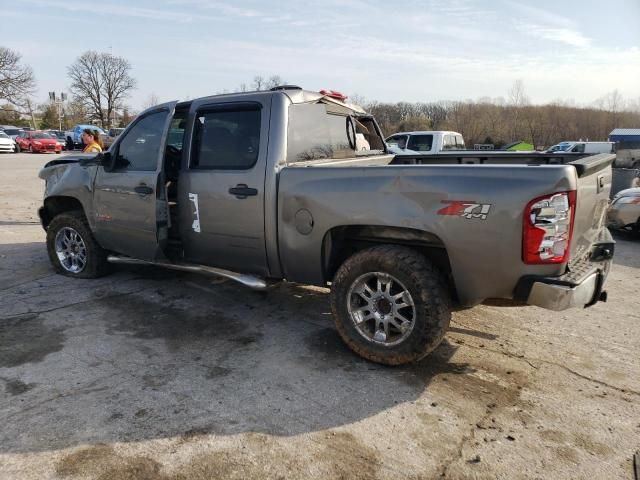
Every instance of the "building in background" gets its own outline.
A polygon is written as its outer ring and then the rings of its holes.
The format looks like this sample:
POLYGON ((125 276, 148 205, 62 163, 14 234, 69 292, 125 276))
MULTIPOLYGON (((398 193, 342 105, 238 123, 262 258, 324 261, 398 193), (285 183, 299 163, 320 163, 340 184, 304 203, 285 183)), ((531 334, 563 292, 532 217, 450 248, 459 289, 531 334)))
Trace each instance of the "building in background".
POLYGON ((640 169, 640 128, 631 129, 625 128, 616 128, 609 135, 609 140, 616 143, 616 159, 615 166, 621 168, 625 168, 640 169))

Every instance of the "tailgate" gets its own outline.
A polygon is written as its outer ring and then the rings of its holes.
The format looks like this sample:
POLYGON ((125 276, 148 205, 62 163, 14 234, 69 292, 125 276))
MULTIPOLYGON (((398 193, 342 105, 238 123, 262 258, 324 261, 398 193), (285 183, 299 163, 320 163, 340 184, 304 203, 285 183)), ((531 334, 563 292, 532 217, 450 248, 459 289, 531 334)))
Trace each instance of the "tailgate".
POLYGON ((569 163, 575 167, 578 176, 576 210, 571 248, 571 263, 579 262, 589 255, 594 244, 612 241, 605 224, 605 220, 612 181, 612 164, 616 157, 612 154, 600 154, 583 158, 569 163))

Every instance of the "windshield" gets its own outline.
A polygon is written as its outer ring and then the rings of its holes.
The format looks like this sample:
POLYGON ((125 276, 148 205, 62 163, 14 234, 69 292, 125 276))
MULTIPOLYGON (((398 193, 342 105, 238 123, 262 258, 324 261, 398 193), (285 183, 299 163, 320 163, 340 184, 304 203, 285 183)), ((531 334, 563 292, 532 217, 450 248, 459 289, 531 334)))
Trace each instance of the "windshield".
POLYGON ((0 138, 9 138, 9 136, 3 132, 0 132, 0 138))
POLYGON ((24 131, 20 129, 5 129, 4 132, 5 134, 10 135, 20 135, 25 132, 24 131))
POLYGON ((52 136, 46 133, 37 133, 33 135, 33 138, 38 139, 51 139, 52 137, 52 136))

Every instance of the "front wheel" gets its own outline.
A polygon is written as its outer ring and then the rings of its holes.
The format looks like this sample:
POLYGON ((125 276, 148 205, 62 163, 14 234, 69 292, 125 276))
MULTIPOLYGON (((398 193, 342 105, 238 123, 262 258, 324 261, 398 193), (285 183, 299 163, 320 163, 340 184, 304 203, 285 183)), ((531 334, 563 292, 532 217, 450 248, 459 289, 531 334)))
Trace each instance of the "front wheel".
POLYGON ((331 292, 331 304, 337 330, 344 341, 352 350, 368 360, 388 365, 399 365, 416 361, 426 356, 441 343, 449 326, 451 315, 451 305, 450 296, 443 275, 424 256, 412 249, 400 246, 385 245, 370 248, 357 253, 345 261, 334 277, 331 292))
POLYGON ((50 260, 56 272, 70 277, 87 278, 95 278, 105 275, 108 271, 107 254, 95 240, 84 215, 82 211, 72 211, 60 214, 53 218, 47 228, 47 249, 50 260))

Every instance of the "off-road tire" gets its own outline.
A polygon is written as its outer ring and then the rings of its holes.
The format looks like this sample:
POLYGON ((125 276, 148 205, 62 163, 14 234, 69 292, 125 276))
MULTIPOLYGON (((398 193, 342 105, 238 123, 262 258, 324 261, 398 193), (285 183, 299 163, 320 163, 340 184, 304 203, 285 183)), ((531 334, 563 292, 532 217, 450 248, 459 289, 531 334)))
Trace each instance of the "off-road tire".
POLYGON ((346 260, 338 270, 333 279, 331 291, 331 306, 337 330, 344 341, 352 350, 364 358, 374 362, 389 365, 400 365, 420 360, 433 351, 442 341, 448 329, 451 316, 451 297, 442 273, 423 256, 419 252, 407 247, 391 245, 383 245, 374 247, 358 252, 346 260), (399 280, 411 294, 416 308, 415 324, 409 336, 400 343, 392 346, 381 345, 367 339, 357 331, 348 310, 349 290, 356 279, 369 272, 380 272, 389 274, 399 280))
POLYGON ((107 261, 107 253, 97 242, 93 236, 83 211, 68 211, 55 216, 48 225, 46 238, 47 250, 50 260, 56 272, 63 275, 76 278, 97 278, 108 274, 110 270, 110 265, 107 261), (58 231, 65 227, 71 227, 81 236, 86 248, 87 256, 87 261, 85 266, 79 273, 74 273, 67 270, 62 266, 57 256, 55 249, 55 239, 58 231))

